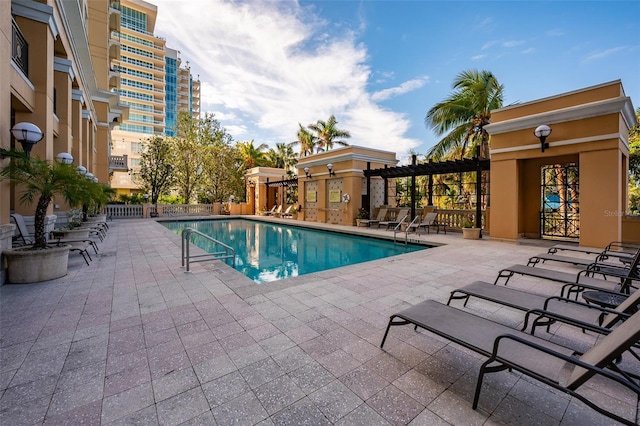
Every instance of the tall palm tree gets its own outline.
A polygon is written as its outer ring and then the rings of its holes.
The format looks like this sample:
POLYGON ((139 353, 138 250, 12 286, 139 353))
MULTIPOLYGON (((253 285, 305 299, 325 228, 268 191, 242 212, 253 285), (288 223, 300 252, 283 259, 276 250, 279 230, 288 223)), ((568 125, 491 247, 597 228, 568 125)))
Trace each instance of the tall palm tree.
POLYGON ((240 151, 241 158, 242 158, 247 169, 251 168, 265 165, 266 161, 264 152, 268 147, 266 143, 261 144, 257 147, 254 146, 254 140, 246 142, 238 142, 238 147, 240 151))
POLYGON ((337 144, 343 146, 348 146, 347 142, 337 138, 350 138, 351 136, 349 131, 336 128, 338 122, 333 114, 327 121, 319 120, 314 124, 308 125, 308 128, 315 132, 318 140, 316 147, 318 152, 326 150, 332 149, 334 144, 337 144))
POLYGON ((453 86, 454 91, 451 95, 435 105, 429 110, 425 118, 425 124, 429 127, 439 136, 447 134, 427 152, 427 157, 439 159, 444 157, 447 152, 456 147, 462 147, 462 156, 469 145, 479 145, 481 158, 489 158, 489 135, 483 127, 490 123, 491 115, 491 110, 502 107, 504 87, 500 84, 495 76, 489 71, 467 70, 462 72, 454 79, 453 86))
POLYGON ((292 147, 284 143, 276 143, 276 149, 271 148, 266 154, 265 156, 271 165, 273 167, 285 169, 290 169, 297 161, 294 153, 292 147))
POLYGON ((305 128, 299 123, 299 129, 297 133, 297 140, 289 143, 289 147, 290 146, 300 145, 299 158, 313 154, 314 149, 316 145, 317 138, 310 131, 305 128))

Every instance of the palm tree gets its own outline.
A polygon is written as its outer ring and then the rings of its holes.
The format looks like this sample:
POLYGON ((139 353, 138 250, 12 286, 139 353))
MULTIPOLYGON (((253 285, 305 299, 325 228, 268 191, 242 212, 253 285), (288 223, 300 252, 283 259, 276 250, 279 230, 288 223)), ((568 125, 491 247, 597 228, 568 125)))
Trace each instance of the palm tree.
POLYGON ((454 91, 450 96, 433 106, 428 112, 425 118, 425 123, 439 136, 448 133, 427 153, 427 157, 439 159, 445 156, 447 152, 456 147, 462 147, 462 156, 469 145, 480 145, 480 158, 489 158, 489 135, 483 127, 490 123, 492 110, 502 107, 504 86, 500 84, 495 76, 489 71, 468 70, 462 72, 454 79, 453 86, 454 91))
POLYGON ((333 114, 327 121, 319 120, 315 124, 311 124, 307 127, 315 132, 317 136, 318 142, 316 146, 317 152, 332 149, 334 144, 345 146, 349 146, 347 142, 337 138, 351 138, 350 131, 339 129, 336 126, 338 122, 333 114))
POLYGON ((272 148, 267 152, 265 156, 270 163, 273 167, 280 168, 288 170, 296 163, 295 155, 291 146, 284 143, 276 143, 276 148, 274 149, 272 148))
POLYGON ((300 145, 299 158, 313 154, 314 149, 316 145, 317 138, 311 132, 306 129, 299 123, 299 129, 297 133, 297 140, 289 143, 289 146, 300 145))
POLYGON ((268 144, 261 144, 257 147, 254 146, 254 140, 247 142, 238 142, 238 147, 246 168, 249 169, 251 168, 265 165, 266 160, 264 151, 268 148, 268 144))

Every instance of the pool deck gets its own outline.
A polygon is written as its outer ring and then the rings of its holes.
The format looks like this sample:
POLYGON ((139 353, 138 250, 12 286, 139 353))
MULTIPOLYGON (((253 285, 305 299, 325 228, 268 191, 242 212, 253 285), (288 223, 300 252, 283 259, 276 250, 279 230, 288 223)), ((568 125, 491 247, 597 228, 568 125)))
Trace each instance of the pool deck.
MULTIPOLYGON (((489 240, 465 241, 459 233, 424 234, 419 239, 441 245, 435 248, 260 285, 219 262, 194 263, 189 274, 181 267, 180 237, 150 219, 114 220, 98 255, 88 267, 78 255, 71 255, 68 276, 46 283, 0 286, 0 425, 130 425, 282 425, 529 425, 615 424, 572 398, 516 373, 504 371, 487 376, 477 411, 471 408, 477 373, 483 357, 424 331, 415 332, 410 325, 392 328, 383 351, 379 347, 389 316, 427 298, 445 302, 452 290, 477 280, 493 282, 499 270, 545 251, 545 241, 516 244, 489 240)), ((486 302, 470 301, 465 309, 514 327, 522 322, 523 313, 486 302)), ((553 325, 550 334, 539 332, 539 336, 584 349, 595 342, 595 334, 553 325)), ((617 412, 633 413, 638 403, 619 392, 598 386, 588 389, 604 406, 617 406, 617 412)), ((514 276, 512 287, 557 295, 560 285, 514 276)), ((317 226, 379 236, 392 235, 392 231, 330 225, 317 226)), ((639 363, 624 359, 625 366, 640 374, 639 363)), ((462 309, 460 300, 451 304, 462 309)), ((577 270, 566 266, 555 269, 577 270)), ((268 219, 288 223, 292 220, 268 219)))

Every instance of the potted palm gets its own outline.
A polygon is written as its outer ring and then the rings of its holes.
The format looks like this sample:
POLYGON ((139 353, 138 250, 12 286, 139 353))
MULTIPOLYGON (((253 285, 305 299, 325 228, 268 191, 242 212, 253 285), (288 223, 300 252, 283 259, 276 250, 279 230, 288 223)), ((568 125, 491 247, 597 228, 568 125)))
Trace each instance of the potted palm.
POLYGON ((369 213, 367 209, 363 208, 359 208, 355 217, 356 221, 356 226, 359 227, 360 225, 360 221, 363 219, 369 219, 369 213))
POLYGON ((23 152, 12 150, 0 149, 0 155, 11 158, 10 164, 0 170, 0 179, 7 180, 14 184, 21 193, 19 199, 22 204, 36 204, 34 222, 35 229, 33 245, 2 251, 7 267, 7 280, 11 283, 27 283, 45 281, 66 275, 67 271, 69 246, 48 246, 45 228, 46 216, 49 205, 54 196, 62 196, 71 206, 78 205, 84 195, 90 191, 91 185, 96 185, 77 173, 72 165, 32 158, 23 152))
POLYGON ((467 218, 462 221, 462 230, 464 239, 479 239, 480 235, 481 229, 474 226, 474 224, 470 218, 467 218))

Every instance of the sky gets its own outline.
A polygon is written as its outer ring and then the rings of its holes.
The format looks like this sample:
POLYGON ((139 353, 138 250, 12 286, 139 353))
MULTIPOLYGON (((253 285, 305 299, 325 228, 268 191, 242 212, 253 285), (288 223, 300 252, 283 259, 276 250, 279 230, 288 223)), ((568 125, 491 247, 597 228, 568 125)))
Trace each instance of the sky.
POLYGON ((349 144, 395 152, 401 163, 406 163, 411 151, 423 156, 442 136, 433 133, 423 122, 427 111, 452 93, 452 81, 461 71, 473 69, 491 71, 504 87, 504 105, 536 100, 620 79, 635 108, 640 107, 640 1, 375 1, 365 0, 303 1, 149 0, 159 8, 154 34, 167 38, 167 46, 180 51, 181 59, 201 81, 201 113, 212 113, 236 141, 254 141, 254 146, 295 141, 298 128, 336 115, 338 128, 350 131, 349 144))

